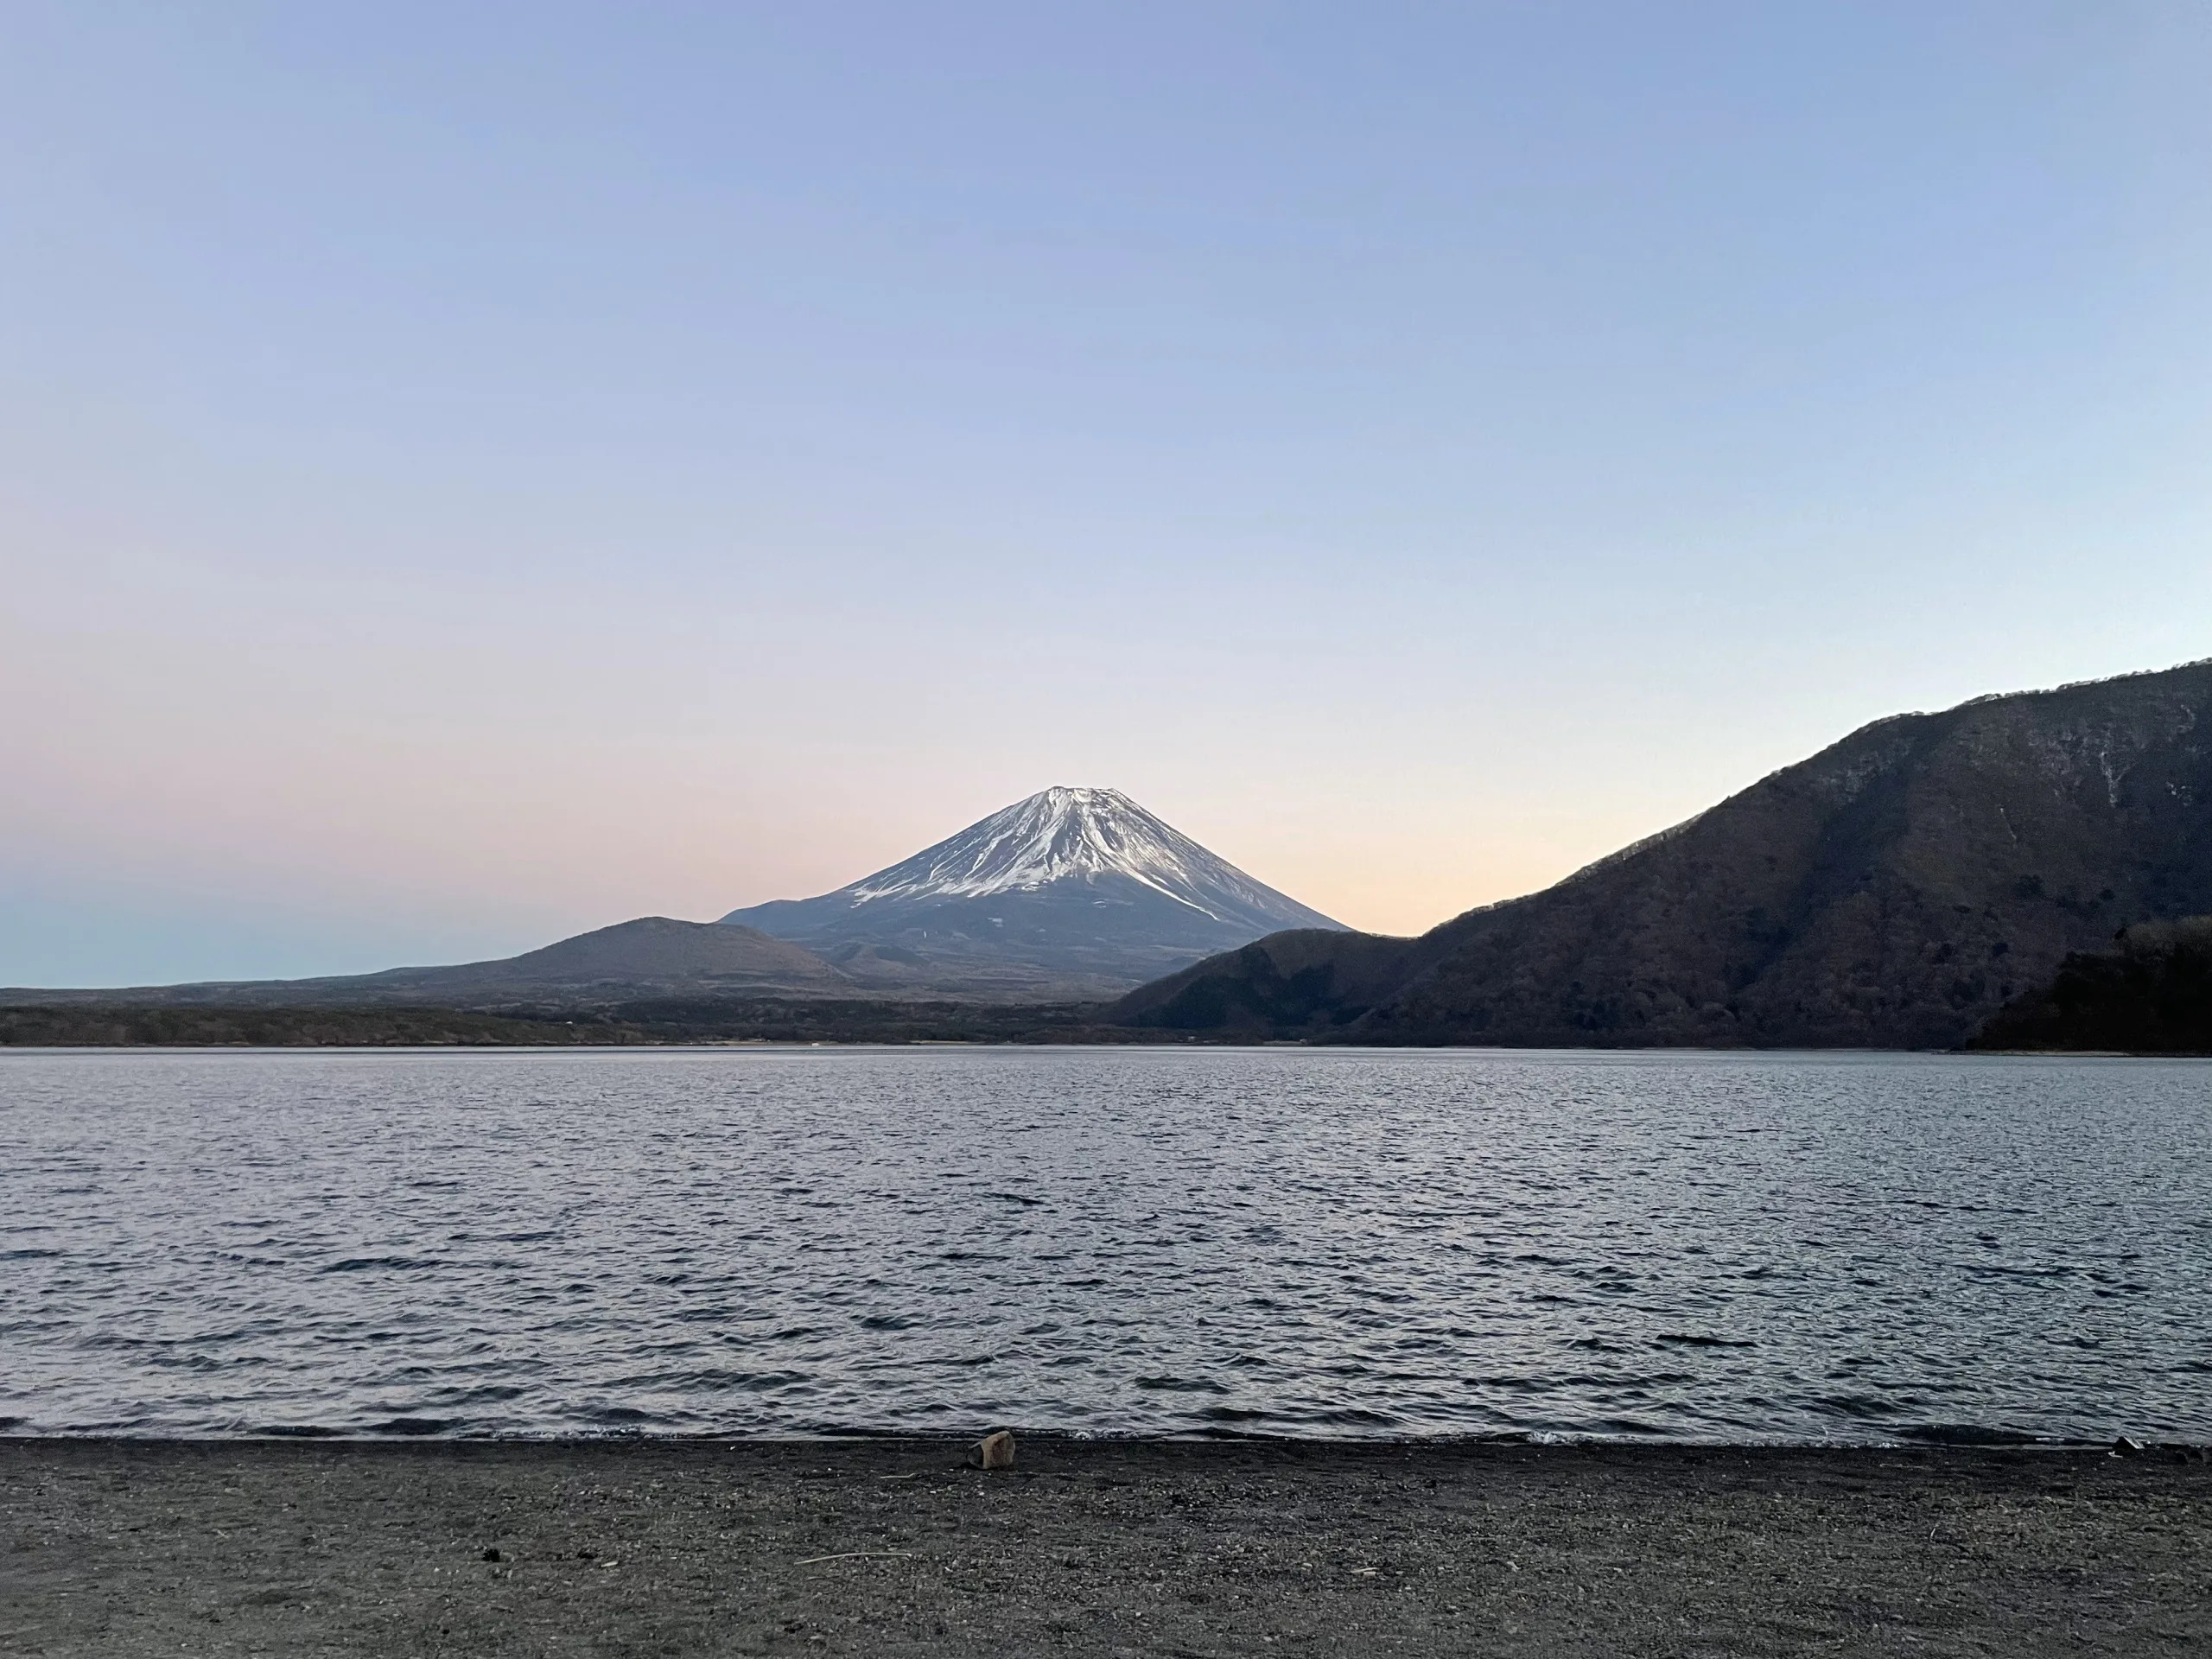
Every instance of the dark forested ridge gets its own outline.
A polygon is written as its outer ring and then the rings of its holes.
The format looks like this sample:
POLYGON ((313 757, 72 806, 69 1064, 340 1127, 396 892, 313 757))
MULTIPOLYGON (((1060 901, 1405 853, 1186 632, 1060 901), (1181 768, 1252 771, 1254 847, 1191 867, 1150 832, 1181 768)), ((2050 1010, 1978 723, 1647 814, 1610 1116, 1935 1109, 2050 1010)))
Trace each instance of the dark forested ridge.
POLYGON ((2126 928, 2110 950, 2069 956, 2051 983, 2011 1001, 1986 1024, 1969 1046, 1980 1049, 2212 1055, 2212 916, 2126 928))
POLYGON ((1940 713, 1887 718, 1763 780, 1682 825, 1590 867, 1544 892, 1465 914, 1414 940, 1300 931, 1274 935, 1139 989, 1115 1006, 1113 1017, 1145 1029, 1372 1042, 1586 1046, 1696 1045, 1953 1047, 1972 1037, 2008 1001, 2050 982, 2069 956, 2107 948, 2120 927, 2212 910, 2212 661, 2156 673, 1980 700, 1940 713))

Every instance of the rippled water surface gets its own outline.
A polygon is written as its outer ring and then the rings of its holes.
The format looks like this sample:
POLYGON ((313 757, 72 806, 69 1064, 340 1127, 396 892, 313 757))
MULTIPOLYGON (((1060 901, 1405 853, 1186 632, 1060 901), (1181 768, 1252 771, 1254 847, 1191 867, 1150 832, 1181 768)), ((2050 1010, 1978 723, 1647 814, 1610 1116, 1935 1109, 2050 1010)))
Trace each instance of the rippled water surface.
POLYGON ((0 1054, 0 1424, 15 1432, 773 1434, 1016 1426, 1101 1433, 1241 1432, 1338 1435, 1520 1432, 1808 1440, 1980 1433, 2212 1439, 2212 1068, 2200 1063, 1909 1057, 1361 1052, 914 1049, 601 1052, 132 1052, 0 1054))

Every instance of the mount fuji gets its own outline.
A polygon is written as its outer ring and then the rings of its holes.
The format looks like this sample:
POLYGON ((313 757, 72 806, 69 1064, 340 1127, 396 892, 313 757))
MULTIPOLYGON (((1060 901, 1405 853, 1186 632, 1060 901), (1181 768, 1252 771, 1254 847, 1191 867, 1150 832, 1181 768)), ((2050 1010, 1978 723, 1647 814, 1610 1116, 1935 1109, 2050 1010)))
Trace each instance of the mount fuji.
POLYGON ((815 950, 857 982, 873 987, 987 993, 1091 995, 1129 988, 1285 928, 1343 930, 1341 925, 1252 878, 1113 789, 1054 786, 1006 808, 901 862, 815 899, 766 902, 721 918, 815 950))

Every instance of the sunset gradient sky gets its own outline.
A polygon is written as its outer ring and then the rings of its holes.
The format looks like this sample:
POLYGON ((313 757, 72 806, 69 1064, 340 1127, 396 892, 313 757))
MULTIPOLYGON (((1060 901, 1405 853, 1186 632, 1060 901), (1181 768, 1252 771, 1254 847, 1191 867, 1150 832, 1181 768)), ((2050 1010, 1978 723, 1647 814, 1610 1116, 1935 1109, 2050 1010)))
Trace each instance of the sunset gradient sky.
POLYGON ((505 953, 641 912, 695 918, 837 886, 1050 783, 1114 785, 1261 878, 1353 925, 1402 931, 1547 882, 1887 713, 2212 654, 2212 7, 2172 3, 1272 5, 17 4, 0 11, 0 983, 94 983, 343 971, 505 953))

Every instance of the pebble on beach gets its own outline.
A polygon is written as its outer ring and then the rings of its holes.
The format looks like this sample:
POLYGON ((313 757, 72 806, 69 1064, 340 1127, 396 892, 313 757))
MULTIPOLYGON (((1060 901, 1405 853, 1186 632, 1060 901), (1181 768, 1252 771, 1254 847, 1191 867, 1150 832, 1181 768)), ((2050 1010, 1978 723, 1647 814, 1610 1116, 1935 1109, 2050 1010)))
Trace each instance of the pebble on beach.
POLYGON ((1008 1469, 1014 1465, 1015 1451, 1014 1437, 1009 1431, 1001 1430, 988 1435, 969 1453, 969 1466, 988 1470, 1008 1469))

